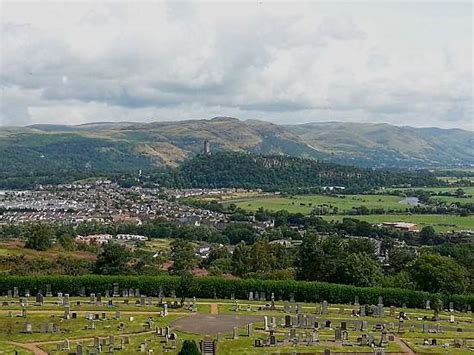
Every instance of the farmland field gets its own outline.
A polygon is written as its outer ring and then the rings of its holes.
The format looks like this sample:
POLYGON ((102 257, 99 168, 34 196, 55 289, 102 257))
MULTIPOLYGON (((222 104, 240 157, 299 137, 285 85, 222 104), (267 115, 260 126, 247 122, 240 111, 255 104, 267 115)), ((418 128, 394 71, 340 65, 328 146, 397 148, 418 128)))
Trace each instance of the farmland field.
POLYGON ((402 200, 399 196, 381 195, 340 195, 336 196, 322 195, 303 195, 292 197, 283 197, 273 196, 253 198, 237 200, 231 201, 241 208, 254 211, 261 207, 271 210, 286 210, 292 213, 300 213, 307 214, 311 212, 312 208, 318 205, 330 205, 338 208, 339 212, 347 211, 357 207, 364 206, 370 209, 375 208, 383 208, 387 210, 404 211, 410 206, 399 202, 402 200))
MULTIPOLYGON (((455 187, 454 186, 450 187, 421 187, 399 188, 388 188, 384 190, 387 191, 392 191, 397 190, 401 191, 408 190, 422 190, 431 191, 437 193, 448 192, 452 192, 456 191, 459 187, 455 187)), ((467 195, 474 195, 474 186, 469 186, 467 187, 461 187, 467 195)))
POLYGON ((347 217, 355 218, 359 220, 363 220, 372 223, 395 222, 403 222, 418 223, 421 227, 428 226, 433 226, 437 232, 444 232, 464 230, 474 230, 474 216, 461 217, 454 215, 410 215, 402 214, 400 215, 375 215, 353 216, 324 216, 323 218, 327 220, 341 220, 347 217))
MULTIPOLYGON (((401 199, 399 196, 383 195, 345 195, 344 197, 321 195, 303 195, 292 197, 283 197, 273 196, 250 198, 231 201, 239 207, 247 210, 254 211, 261 207, 272 211, 285 210, 292 213, 298 213, 309 214, 314 206, 327 204, 338 208, 338 214, 325 216, 323 217, 328 220, 341 220, 346 217, 350 217, 366 221, 372 223, 395 222, 408 222, 420 224, 422 226, 432 226, 439 232, 444 232, 474 229, 474 216, 462 217, 458 215, 414 215, 406 213, 408 205, 400 203, 401 199), (364 215, 342 215, 345 211, 349 211, 354 207, 360 206, 364 206, 370 209, 375 208, 382 208, 392 212, 388 214, 364 215)), ((450 196, 435 196, 434 199, 452 202, 470 203, 474 202, 474 198, 458 198, 450 196)))

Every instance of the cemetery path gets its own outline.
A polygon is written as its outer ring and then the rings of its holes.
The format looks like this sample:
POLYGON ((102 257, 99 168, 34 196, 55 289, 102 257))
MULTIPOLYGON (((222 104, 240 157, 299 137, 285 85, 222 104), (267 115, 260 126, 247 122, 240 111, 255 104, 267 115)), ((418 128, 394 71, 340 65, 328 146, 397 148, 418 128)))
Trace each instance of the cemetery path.
POLYGON ((412 355, 416 354, 405 342, 404 340, 398 337, 395 337, 395 341, 401 348, 403 352, 403 353, 407 354, 412 355))
POLYGON ((35 343, 23 343, 11 342, 7 342, 10 344, 15 346, 20 347, 27 350, 31 352, 35 355, 48 355, 47 352, 44 351, 39 348, 38 347, 35 343))
MULTIPOLYGON (((20 343, 11 341, 7 342, 12 345, 18 346, 33 352, 36 355, 47 355, 49 354, 38 347, 44 345, 60 343, 63 341, 59 340, 52 340, 50 341, 36 342, 24 343, 20 343)), ((129 333, 122 333, 118 336, 129 336, 129 337, 145 335, 154 333, 156 331, 145 331, 147 332, 129 333)), ((72 342, 76 342, 92 340, 95 338, 93 337, 86 337, 82 338, 70 338, 69 340, 72 342)), ((98 336, 100 339, 106 336, 98 336)))

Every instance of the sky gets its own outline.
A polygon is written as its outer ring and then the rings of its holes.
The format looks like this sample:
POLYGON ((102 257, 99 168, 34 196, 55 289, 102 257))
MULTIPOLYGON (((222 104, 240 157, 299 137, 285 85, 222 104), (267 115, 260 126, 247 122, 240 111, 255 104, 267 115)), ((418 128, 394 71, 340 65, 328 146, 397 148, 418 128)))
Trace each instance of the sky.
POLYGON ((242 119, 256 119, 288 124, 323 121, 379 122, 420 127, 429 126, 474 130, 473 113, 473 7, 471 1, 459 2, 392 2, 380 1, 358 2, 313 1, 309 2, 232 1, 102 2, 42 1, 26 2, 1 0, 0 5, 0 88, 0 125, 59 124, 79 124, 96 121, 156 121, 210 118, 216 116, 230 116, 242 119))

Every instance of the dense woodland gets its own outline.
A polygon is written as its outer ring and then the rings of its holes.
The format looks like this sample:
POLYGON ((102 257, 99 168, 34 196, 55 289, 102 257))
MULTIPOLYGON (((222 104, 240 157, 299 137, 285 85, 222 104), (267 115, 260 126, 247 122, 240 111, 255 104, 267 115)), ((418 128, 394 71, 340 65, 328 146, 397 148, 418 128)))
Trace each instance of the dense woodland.
POLYGON ((210 155, 198 155, 183 162, 178 168, 165 167, 144 170, 142 175, 138 177, 138 169, 133 171, 135 164, 118 155, 117 158, 122 164, 112 161, 105 165, 99 162, 86 168, 73 164, 59 167, 49 166, 46 161, 32 157, 32 164, 26 164, 30 167, 25 170, 23 163, 12 163, 18 165, 21 169, 11 165, 0 173, 0 188, 31 188, 38 184, 49 184, 66 183, 88 177, 106 177, 118 182, 123 186, 132 186, 136 185, 160 187, 179 188, 197 187, 201 188, 234 187, 261 189, 271 191, 278 190, 297 193, 310 192, 325 186, 344 186, 349 192, 362 192, 375 187, 402 186, 436 186, 441 184, 434 175, 426 171, 377 170, 338 165, 326 162, 280 155, 266 156, 242 153, 222 152, 210 155), (93 168, 100 165, 101 170, 93 168))

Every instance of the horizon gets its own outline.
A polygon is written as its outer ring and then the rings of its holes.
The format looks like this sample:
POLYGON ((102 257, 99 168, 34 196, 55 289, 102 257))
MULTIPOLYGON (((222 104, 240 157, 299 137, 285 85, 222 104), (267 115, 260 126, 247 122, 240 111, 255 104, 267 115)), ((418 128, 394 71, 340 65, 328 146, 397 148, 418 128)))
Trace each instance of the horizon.
POLYGON ((383 122, 366 122, 344 121, 312 121, 297 123, 277 123, 263 119, 245 118, 226 116, 216 116, 208 118, 197 118, 187 119, 165 120, 133 121, 93 121, 76 124, 60 123, 41 123, 41 122, 24 125, 0 125, 0 127, 9 128, 27 128, 35 126, 58 126, 77 127, 98 124, 131 124, 129 125, 140 124, 167 123, 176 123, 194 121, 209 121, 222 118, 236 119, 244 123, 248 121, 257 121, 264 122, 281 126, 291 126, 317 124, 344 124, 367 125, 387 125, 402 128, 429 129, 454 130, 461 130, 474 133, 474 128, 470 127, 466 128, 458 128, 454 127, 448 128, 433 126, 413 126, 406 124, 398 124, 383 122))
POLYGON ((472 3, 467 1, 447 2, 359 2, 339 3, 323 1, 290 3, 282 2, 171 2, 101 3, 75 2, 69 3, 4 1, 1 5, 1 79, 0 126, 23 126, 35 124, 81 124, 95 121, 140 122, 188 120, 197 117, 227 116, 268 121, 277 124, 299 124, 313 122, 385 123, 398 126, 452 128, 473 131, 472 3))

